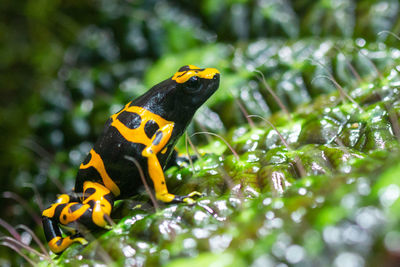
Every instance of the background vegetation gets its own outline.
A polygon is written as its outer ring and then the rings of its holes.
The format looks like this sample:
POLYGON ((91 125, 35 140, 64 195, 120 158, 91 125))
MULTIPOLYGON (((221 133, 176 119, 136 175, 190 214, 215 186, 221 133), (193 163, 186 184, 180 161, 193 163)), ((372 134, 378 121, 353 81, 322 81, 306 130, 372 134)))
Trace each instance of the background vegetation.
MULTIPOLYGON (((1 243, 19 247, 5 237, 11 236, 40 251, 28 231, 19 229, 16 234, 10 226, 27 225, 44 241, 40 221, 40 210, 54 200, 56 195, 73 187, 77 167, 96 139, 107 117, 125 103, 172 74, 181 66, 187 64, 218 67, 222 73, 221 88, 196 117, 188 133, 205 130, 223 135, 238 153, 237 158, 220 139, 203 135, 194 135, 193 140, 201 151, 209 154, 196 163, 194 175, 191 167, 168 170, 172 192, 186 192, 194 188, 207 193, 201 203, 190 208, 182 205, 161 207, 157 214, 148 204, 141 209, 131 209, 136 204, 149 202, 145 194, 122 204, 113 217, 118 224, 113 231, 96 233, 99 240, 86 248, 76 247, 57 260, 64 264, 103 262, 134 265, 168 263, 172 265, 205 264, 212 262, 225 262, 240 266, 284 263, 289 265, 328 264, 359 266, 381 262, 394 266, 400 252, 398 167, 400 59, 399 39, 387 32, 400 33, 399 4, 398 0, 320 1, 235 0, 212 1, 60 1, 38 0, 21 2, 2 0, 0 32, 0 181, 2 185, 1 243), (246 118, 246 114, 258 115, 270 120, 280 131, 288 144, 288 149, 273 128, 261 119, 246 118), (287 111, 282 108, 266 87, 274 89, 287 111), (122 244, 110 248, 107 244, 122 244)), ((5 246, 0 246, 0 265, 26 264, 26 260, 5 246)), ((22 253, 36 263, 41 258, 23 248, 22 253)), ((184 141, 180 143, 181 151, 185 151, 184 141)))

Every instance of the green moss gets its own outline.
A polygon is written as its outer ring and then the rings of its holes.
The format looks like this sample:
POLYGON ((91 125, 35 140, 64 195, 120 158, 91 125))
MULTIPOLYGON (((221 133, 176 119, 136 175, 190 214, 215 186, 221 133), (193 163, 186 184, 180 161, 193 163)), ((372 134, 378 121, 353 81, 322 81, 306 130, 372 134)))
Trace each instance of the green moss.
MULTIPOLYGON (((337 253, 351 242, 359 241, 336 238, 337 234, 342 237, 351 230, 360 231, 378 245, 380 239, 398 220, 397 216, 390 215, 399 209, 397 182, 393 182, 397 168, 390 169, 381 176, 384 166, 390 166, 399 156, 399 144, 393 133, 393 124, 389 117, 388 108, 396 102, 395 98, 376 98, 371 95, 382 95, 392 96, 397 89, 374 89, 356 87, 354 96, 359 106, 341 98, 338 92, 320 96, 308 105, 299 105, 290 115, 291 119, 285 116, 273 116, 269 119, 276 127, 279 133, 263 120, 256 121, 254 126, 246 125, 231 129, 224 137, 225 141, 218 138, 204 146, 197 147, 198 151, 207 152, 191 165, 172 168, 166 171, 170 190, 183 195, 197 189, 205 194, 192 207, 184 204, 163 206, 156 212, 150 209, 125 210, 123 218, 114 229, 104 234, 82 251, 84 258, 92 258, 96 251, 105 250, 115 262, 127 262, 140 259, 147 264, 164 264, 171 266, 206 264, 222 261, 229 266, 239 266, 259 261, 274 264, 282 260, 293 262, 298 260, 288 255, 288 251, 295 251, 302 262, 319 263, 330 257, 333 249, 337 253), (386 216, 386 230, 372 234, 363 230, 365 223, 361 221, 360 216, 368 216, 372 207, 386 216), (131 256, 121 256, 130 247, 135 253, 131 256), (108 245, 115 242, 120 243, 120 247, 108 245)), ((367 244, 359 244, 364 250, 367 244)))

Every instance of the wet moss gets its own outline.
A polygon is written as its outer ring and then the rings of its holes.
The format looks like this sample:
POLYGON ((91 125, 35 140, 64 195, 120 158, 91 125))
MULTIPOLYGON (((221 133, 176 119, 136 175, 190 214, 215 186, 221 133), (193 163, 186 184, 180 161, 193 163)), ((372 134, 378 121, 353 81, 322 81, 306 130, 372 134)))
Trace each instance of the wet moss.
MULTIPOLYGON (((103 263, 145 266, 163 265, 172 266, 208 264, 223 261, 235 266, 288 264, 293 265, 327 265, 340 260, 344 250, 347 256, 367 262, 374 250, 376 257, 389 251, 396 251, 394 235, 399 224, 397 213, 400 195, 395 178, 400 146, 396 133, 400 117, 398 95, 398 56, 388 60, 392 55, 391 49, 381 48, 381 55, 375 55, 376 45, 368 44, 365 49, 382 71, 382 78, 371 69, 371 61, 350 53, 358 45, 351 41, 341 41, 343 52, 337 51, 334 40, 303 40, 290 42, 260 40, 229 49, 224 45, 210 47, 209 54, 224 52, 232 61, 231 65, 218 56, 214 58, 216 65, 220 64, 228 79, 222 83, 218 102, 212 102, 202 118, 218 116, 218 125, 207 124, 208 130, 215 128, 224 139, 212 136, 190 136, 199 143, 195 150, 200 151, 197 161, 165 170, 170 192, 185 195, 195 190, 204 193, 195 204, 161 205, 156 211, 145 192, 133 199, 124 201, 112 216, 116 223, 112 230, 96 233, 87 247, 74 246, 56 260, 58 264, 103 263), (250 69, 256 66, 267 78, 266 83, 273 88, 290 113, 284 111, 250 69), (359 80, 349 68, 349 61, 360 73, 359 80), (341 93, 328 77, 344 85, 341 93), (246 117, 243 110, 259 116, 246 117), (314 64, 307 56, 325 64, 314 64)), ((170 59, 163 59, 153 67, 149 77, 167 65, 170 59)), ((201 52, 195 50, 179 56, 193 58, 201 52)), ((191 132, 202 128, 198 120, 190 128, 191 132)), ((182 140, 179 147, 182 152, 187 150, 182 140)))

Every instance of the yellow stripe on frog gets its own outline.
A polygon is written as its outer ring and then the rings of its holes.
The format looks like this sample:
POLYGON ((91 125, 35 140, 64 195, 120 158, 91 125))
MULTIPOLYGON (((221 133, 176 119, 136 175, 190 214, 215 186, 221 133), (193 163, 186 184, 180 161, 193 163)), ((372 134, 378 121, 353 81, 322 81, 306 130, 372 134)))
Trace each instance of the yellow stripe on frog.
POLYGON ((187 66, 191 69, 188 70, 176 72, 171 79, 174 80, 178 83, 184 83, 190 79, 191 77, 196 76, 200 78, 207 79, 213 79, 215 75, 220 73, 217 69, 213 68, 209 68, 203 69, 203 70, 193 65, 189 65, 187 66))

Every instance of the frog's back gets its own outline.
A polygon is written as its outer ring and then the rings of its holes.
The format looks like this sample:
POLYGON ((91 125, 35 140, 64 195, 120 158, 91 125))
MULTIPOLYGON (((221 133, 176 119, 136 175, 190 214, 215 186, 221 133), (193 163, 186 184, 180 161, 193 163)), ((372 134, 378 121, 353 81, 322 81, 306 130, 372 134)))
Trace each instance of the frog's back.
MULTIPOLYGON (((149 183, 152 183, 147 174, 148 170, 147 159, 142 156, 142 152, 162 125, 169 122, 161 118, 160 116, 135 105, 135 102, 130 102, 120 111, 110 117, 106 123, 103 131, 94 146, 80 166, 76 179, 75 192, 82 192, 84 181, 91 181, 103 184, 113 192, 119 198, 125 198, 135 195, 143 184, 141 180, 139 171, 134 163, 125 157, 128 156, 134 158, 142 169, 142 171, 149 183)), ((173 148, 173 143, 168 143, 164 152, 157 155, 160 165, 164 167, 173 148)))

